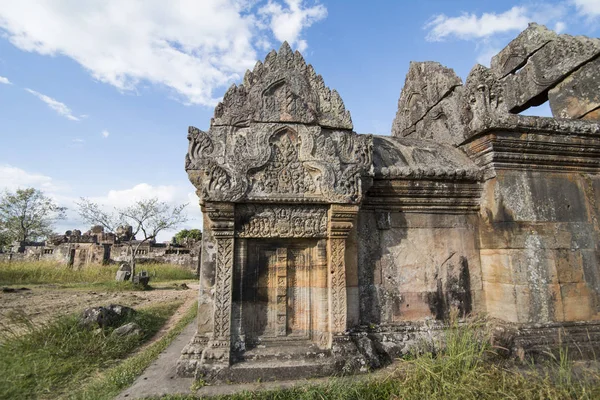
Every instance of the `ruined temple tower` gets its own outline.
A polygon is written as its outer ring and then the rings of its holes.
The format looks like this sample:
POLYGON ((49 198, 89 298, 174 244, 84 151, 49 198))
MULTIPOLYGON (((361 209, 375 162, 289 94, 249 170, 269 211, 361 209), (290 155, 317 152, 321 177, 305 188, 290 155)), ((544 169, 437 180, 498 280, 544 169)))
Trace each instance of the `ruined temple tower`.
POLYGON ((411 63, 390 137, 354 133, 351 118, 340 97, 287 43, 245 74, 243 84, 231 87, 217 107, 208 132, 190 127, 186 170, 200 198, 204 221, 197 334, 183 352, 177 371, 231 381, 326 375, 340 370, 351 372, 379 366, 408 350, 424 336, 442 328, 452 308, 462 316, 483 312, 516 333, 512 350, 539 351, 552 344, 559 329, 579 345, 597 348, 600 333, 600 274, 598 257, 600 169, 599 78, 600 40, 556 34, 534 23, 492 60, 492 67, 474 66, 465 83, 450 69, 433 62, 411 63), (516 113, 548 100, 556 118, 520 116, 516 113))

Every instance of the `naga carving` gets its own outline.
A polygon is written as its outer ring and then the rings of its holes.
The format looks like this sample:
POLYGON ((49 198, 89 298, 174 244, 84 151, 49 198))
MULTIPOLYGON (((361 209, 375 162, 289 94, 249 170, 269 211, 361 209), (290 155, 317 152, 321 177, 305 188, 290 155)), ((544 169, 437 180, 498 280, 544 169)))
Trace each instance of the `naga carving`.
POLYGON ((317 126, 292 126, 275 123, 264 124, 254 124, 245 128, 212 127, 209 134, 191 126, 188 135, 190 142, 186 165, 190 179, 198 189, 198 194, 202 201, 221 201, 238 202, 250 200, 332 203, 359 203, 365 190, 362 186, 363 179, 372 176, 372 135, 358 135, 351 131, 330 131, 317 126))
POLYGON ((196 186, 201 201, 240 202, 256 200, 274 202, 359 203, 365 190, 363 186, 372 176, 372 136, 353 133, 350 115, 337 92, 326 87, 321 76, 316 75, 312 66, 306 64, 299 52, 293 53, 285 42, 279 52, 270 52, 263 63, 258 63, 252 72, 248 71, 242 85, 230 88, 217 108, 208 133, 190 126, 188 137, 189 146, 186 162, 186 170, 192 183, 196 186))

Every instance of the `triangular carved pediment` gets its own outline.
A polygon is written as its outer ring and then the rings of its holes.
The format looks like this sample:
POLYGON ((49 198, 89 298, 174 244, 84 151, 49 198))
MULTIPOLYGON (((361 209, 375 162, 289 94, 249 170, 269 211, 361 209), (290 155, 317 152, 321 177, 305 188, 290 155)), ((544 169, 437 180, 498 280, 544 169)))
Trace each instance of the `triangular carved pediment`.
POLYGON ((213 126, 247 126, 253 122, 284 122, 316 125, 338 129, 353 129, 350 113, 346 110, 339 94, 325 85, 322 77, 316 73, 311 65, 307 65, 303 57, 298 51, 293 52, 285 41, 278 52, 272 51, 266 56, 264 63, 258 62, 252 71, 247 71, 242 85, 232 85, 225 95, 222 102, 217 105, 212 123, 213 126))

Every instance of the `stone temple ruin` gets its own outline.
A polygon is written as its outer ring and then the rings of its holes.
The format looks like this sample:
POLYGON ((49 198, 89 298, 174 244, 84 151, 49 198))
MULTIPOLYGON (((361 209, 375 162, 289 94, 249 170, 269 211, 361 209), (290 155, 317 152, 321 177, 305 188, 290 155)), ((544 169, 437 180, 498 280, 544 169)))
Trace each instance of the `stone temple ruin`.
POLYGON ((76 229, 66 231, 64 235, 54 235, 44 242, 14 242, 4 253, 0 247, 0 262, 33 261, 46 261, 62 263, 75 268, 97 264, 126 263, 130 262, 130 249, 125 242, 131 242, 136 248, 136 258, 138 263, 165 263, 179 265, 198 272, 200 257, 200 243, 193 240, 185 240, 182 244, 172 243, 158 243, 154 241, 149 241, 142 243, 133 236, 131 225, 120 226, 115 233, 105 232, 102 226, 97 225, 85 232, 76 229))
POLYGON ((407 352, 419 341, 436 336, 453 310, 461 316, 476 313, 487 315, 504 333, 504 345, 515 354, 536 354, 559 342, 576 343, 581 352, 600 347, 600 223, 600 40, 558 34, 533 23, 492 60, 491 69, 476 64, 464 83, 452 70, 434 62, 411 62, 390 137, 354 133, 351 118, 338 93, 329 89, 303 57, 285 44, 245 74, 243 84, 231 87, 215 110, 209 132, 190 127, 186 170, 199 195, 204 219, 197 332, 178 362, 178 373, 233 381, 322 375, 377 367, 407 352), (549 101, 554 118, 518 115, 522 110, 549 101))

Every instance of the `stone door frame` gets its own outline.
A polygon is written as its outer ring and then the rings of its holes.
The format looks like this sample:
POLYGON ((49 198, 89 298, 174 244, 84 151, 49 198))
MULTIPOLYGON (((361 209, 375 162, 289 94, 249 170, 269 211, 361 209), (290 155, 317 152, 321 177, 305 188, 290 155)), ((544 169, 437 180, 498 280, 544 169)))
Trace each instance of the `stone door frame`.
MULTIPOLYGON (((233 287, 233 279, 236 268, 246 257, 246 246, 236 246, 236 242, 252 236, 245 235, 241 238, 236 226, 236 203, 211 202, 204 205, 204 210, 208 217, 209 227, 216 241, 216 259, 214 271, 215 278, 213 302, 213 328, 206 346, 202 353, 201 364, 215 363, 231 365, 233 311, 232 299, 233 287)), ((317 237, 322 234, 327 243, 326 257, 327 261, 328 315, 327 331, 320 341, 326 349, 331 349, 335 337, 344 336, 347 328, 346 260, 346 240, 353 226, 359 207, 355 205, 327 204, 326 229, 323 233, 296 229, 273 230, 268 232, 257 232, 258 238, 265 239, 296 238, 317 237)), ((302 204, 310 210, 311 206, 323 207, 323 205, 302 204)), ((288 207, 288 205, 278 205, 282 207, 288 207)))

